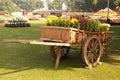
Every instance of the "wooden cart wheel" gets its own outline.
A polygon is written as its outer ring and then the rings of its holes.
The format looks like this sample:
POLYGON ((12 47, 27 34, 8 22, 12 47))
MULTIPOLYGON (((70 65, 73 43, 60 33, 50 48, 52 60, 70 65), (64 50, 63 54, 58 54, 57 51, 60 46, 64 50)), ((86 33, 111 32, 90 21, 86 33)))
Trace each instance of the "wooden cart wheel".
POLYGON ((95 34, 94 36, 92 36, 88 37, 86 41, 84 42, 82 50, 82 55, 85 62, 88 66, 89 68, 93 68, 91 67, 94 66, 98 63, 99 63, 100 57, 101 57, 102 47, 100 40, 95 34))
MULTIPOLYGON (((68 55, 70 48, 71 47, 63 46, 62 45, 61 53, 61 57, 59 58, 64 58, 68 55)), ((50 53, 53 53, 53 57, 55 58, 57 54, 59 46, 52 46, 51 49, 52 52, 50 53)))

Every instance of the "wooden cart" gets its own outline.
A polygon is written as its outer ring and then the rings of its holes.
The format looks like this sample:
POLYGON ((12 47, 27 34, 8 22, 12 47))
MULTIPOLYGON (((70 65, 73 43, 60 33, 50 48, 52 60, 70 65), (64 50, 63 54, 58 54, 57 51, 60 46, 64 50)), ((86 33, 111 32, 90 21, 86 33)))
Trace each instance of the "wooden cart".
POLYGON ((27 44, 31 44, 46 45, 50 46, 50 50, 52 57, 52 58, 55 62, 55 68, 57 69, 59 66, 60 59, 63 58, 68 55, 69 51, 71 46, 80 46, 82 50, 82 55, 83 59, 88 67, 89 68, 91 68, 96 65, 99 64, 100 58, 103 52, 103 47, 105 46, 107 50, 108 41, 107 43, 107 32, 90 32, 82 30, 80 30, 72 28, 56 27, 41 27, 41 36, 40 40, 3 40, 6 42, 20 43, 27 44))

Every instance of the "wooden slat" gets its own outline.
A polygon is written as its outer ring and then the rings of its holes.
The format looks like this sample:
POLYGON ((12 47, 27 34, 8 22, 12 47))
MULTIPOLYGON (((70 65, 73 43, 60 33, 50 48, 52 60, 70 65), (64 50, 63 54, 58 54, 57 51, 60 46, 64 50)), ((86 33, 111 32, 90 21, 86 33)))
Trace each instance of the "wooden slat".
POLYGON ((68 43, 64 43, 52 42, 45 42, 41 40, 2 40, 5 42, 16 43, 27 44, 31 44, 42 45, 55 46, 70 46, 72 45, 68 43))
POLYGON ((11 39, 13 40, 6 39, 8 40, 3 40, 4 42, 15 43, 27 44, 31 44, 30 43, 31 40, 21 40, 11 39))
POLYGON ((61 43, 51 42, 47 42, 35 41, 30 41, 30 44, 34 44, 43 45, 56 46, 71 46, 71 44, 67 43, 61 43))
POLYGON ((55 69, 58 69, 60 60, 60 57, 62 52, 60 51, 62 51, 62 47, 60 45, 58 48, 58 52, 57 53, 55 65, 55 69))

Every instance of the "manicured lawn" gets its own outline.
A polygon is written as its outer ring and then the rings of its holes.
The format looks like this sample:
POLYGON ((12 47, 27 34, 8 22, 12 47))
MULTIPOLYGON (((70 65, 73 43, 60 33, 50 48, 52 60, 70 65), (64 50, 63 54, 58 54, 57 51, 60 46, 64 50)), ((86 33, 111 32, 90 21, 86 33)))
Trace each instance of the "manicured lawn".
POLYGON ((54 67, 54 63, 51 59, 50 51, 49 50, 49 46, 35 45, 16 44, 14 43, 6 43, 1 40, 6 39, 39 39, 40 37, 40 27, 45 24, 44 23, 43 19, 39 21, 30 21, 31 23, 31 27, 19 28, 9 28, 3 27, 3 24, 0 24, 0 80, 120 80, 120 25, 118 26, 112 26, 109 34, 110 40, 108 55, 108 57, 104 56, 103 55, 101 59, 102 65, 95 66, 92 70, 86 69, 84 67, 85 65, 82 59, 82 57, 79 50, 70 50, 70 54, 64 59, 60 61, 60 65, 58 70, 55 70, 54 67))

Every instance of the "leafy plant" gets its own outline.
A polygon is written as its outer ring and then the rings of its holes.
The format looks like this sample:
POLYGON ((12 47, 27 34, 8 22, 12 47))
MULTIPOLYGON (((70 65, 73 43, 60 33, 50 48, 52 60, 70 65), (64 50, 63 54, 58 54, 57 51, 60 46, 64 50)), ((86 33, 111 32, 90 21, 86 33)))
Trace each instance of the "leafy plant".
POLYGON ((13 17, 9 19, 5 24, 6 27, 12 26, 13 27, 18 27, 23 26, 21 27, 28 26, 26 27, 30 26, 30 25, 27 20, 27 19, 20 17, 13 17))
POLYGON ((13 23, 14 24, 23 24, 27 22, 27 20, 21 17, 14 17, 10 19, 7 21, 7 22, 11 24, 13 23))
POLYGON ((68 17, 70 18, 66 17, 68 18, 63 18, 61 17, 59 18, 55 16, 49 17, 47 19, 47 25, 50 26, 59 26, 66 27, 70 27, 82 30, 93 32, 108 31, 110 26, 109 24, 103 23, 102 24, 99 20, 88 18, 90 17, 86 17, 82 15, 76 15, 72 16, 68 17))
POLYGON ((47 18, 47 22, 46 20, 48 26, 57 26, 70 27, 76 27, 78 23, 78 20, 75 18, 69 19, 71 18, 65 18, 59 17, 59 18, 55 16, 51 16, 47 18))

